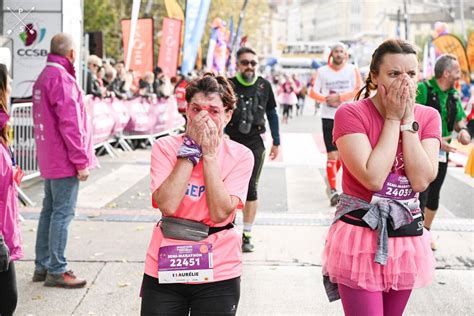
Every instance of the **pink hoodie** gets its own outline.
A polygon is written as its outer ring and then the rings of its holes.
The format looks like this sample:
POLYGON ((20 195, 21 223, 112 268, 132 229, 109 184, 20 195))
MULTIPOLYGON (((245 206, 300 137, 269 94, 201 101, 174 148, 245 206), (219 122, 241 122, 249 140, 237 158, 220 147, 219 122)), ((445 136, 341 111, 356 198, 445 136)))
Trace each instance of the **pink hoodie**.
POLYGON ((42 178, 50 179, 58 179, 77 175, 78 170, 94 167, 97 163, 93 150, 91 131, 88 121, 83 100, 82 91, 76 81, 74 68, 70 61, 65 57, 49 53, 46 65, 33 86, 33 113, 35 137, 38 161, 42 178))
POLYGON ((13 178, 12 158, 6 145, 0 142, 0 231, 10 252, 10 257, 12 261, 23 258, 23 254, 19 223, 19 213, 17 193, 17 188, 13 178))

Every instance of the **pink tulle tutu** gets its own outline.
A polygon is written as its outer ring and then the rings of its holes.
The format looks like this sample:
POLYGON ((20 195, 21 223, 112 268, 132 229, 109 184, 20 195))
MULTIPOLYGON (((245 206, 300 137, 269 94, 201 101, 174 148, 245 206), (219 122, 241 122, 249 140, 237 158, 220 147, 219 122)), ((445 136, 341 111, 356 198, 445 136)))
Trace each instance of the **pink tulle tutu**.
POLYGON ((355 289, 359 288, 372 291, 406 290, 426 286, 433 280, 435 265, 435 259, 430 246, 430 232, 425 229, 422 236, 389 238, 388 259, 386 266, 374 262, 375 253, 377 248, 377 232, 368 228, 351 225, 339 220, 330 227, 326 240, 326 244, 323 254, 323 275, 329 276, 331 282, 342 284, 355 289))

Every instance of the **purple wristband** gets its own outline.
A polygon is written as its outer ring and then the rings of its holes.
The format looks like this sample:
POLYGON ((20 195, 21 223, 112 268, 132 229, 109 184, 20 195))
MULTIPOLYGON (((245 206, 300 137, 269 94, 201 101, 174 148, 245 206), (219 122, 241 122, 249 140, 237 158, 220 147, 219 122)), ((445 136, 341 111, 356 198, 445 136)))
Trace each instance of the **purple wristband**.
POLYGON ((201 146, 195 142, 192 138, 187 135, 186 134, 183 138, 183 144, 190 148, 193 148, 199 150, 200 153, 201 151, 201 146))
POLYGON ((178 150, 177 155, 178 158, 183 158, 187 159, 192 162, 193 166, 196 166, 199 162, 200 158, 202 155, 201 147, 191 138, 189 136, 185 135, 183 138, 183 143, 178 150))

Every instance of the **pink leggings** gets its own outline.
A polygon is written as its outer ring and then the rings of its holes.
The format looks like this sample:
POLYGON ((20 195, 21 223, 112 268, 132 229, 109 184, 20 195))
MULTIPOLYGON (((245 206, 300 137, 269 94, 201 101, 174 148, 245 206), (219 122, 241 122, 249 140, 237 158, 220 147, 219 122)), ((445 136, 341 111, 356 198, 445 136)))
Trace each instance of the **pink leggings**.
POLYGON ((361 289, 354 289, 338 283, 339 292, 343 306, 344 312, 346 316, 401 316, 405 308, 411 293, 411 290, 402 290, 398 291, 392 290, 388 292, 372 292, 361 289))

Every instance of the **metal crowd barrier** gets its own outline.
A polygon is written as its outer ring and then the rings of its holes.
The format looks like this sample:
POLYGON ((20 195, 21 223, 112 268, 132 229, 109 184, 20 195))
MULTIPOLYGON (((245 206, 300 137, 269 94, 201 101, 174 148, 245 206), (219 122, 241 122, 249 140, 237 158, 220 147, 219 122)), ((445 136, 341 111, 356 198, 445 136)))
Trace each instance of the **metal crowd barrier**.
MULTIPOLYGON (((11 106, 12 138, 13 136, 12 148, 18 165, 21 167, 25 174, 23 180, 26 181, 37 177, 40 175, 39 168, 37 161, 36 150, 36 145, 34 135, 34 127, 32 109, 32 102, 26 103, 16 103, 11 106)), ((20 200, 23 204, 32 206, 34 204, 20 188, 18 191, 20 200)))
MULTIPOLYGON (((34 129, 32 103, 28 102, 26 103, 15 103, 11 105, 12 143, 12 147, 17 163, 23 170, 25 174, 23 180, 28 180, 36 178, 40 175, 37 159, 37 151, 34 134, 34 129)), ((167 112, 169 122, 163 121, 164 126, 164 130, 154 133, 153 131, 142 133, 136 133, 124 131, 111 135, 106 139, 95 144, 94 147, 100 151, 104 150, 113 157, 117 156, 117 152, 110 143, 116 142, 116 146, 121 146, 124 151, 133 151, 128 141, 136 139, 142 139, 146 140, 152 145, 155 139, 170 134, 177 133, 184 130, 184 120, 177 111, 176 105, 170 103, 167 112)), ((20 188, 19 191, 19 197, 21 202, 25 205, 32 205, 34 204, 20 188)), ((94 122, 94 114, 90 117, 94 122)))

